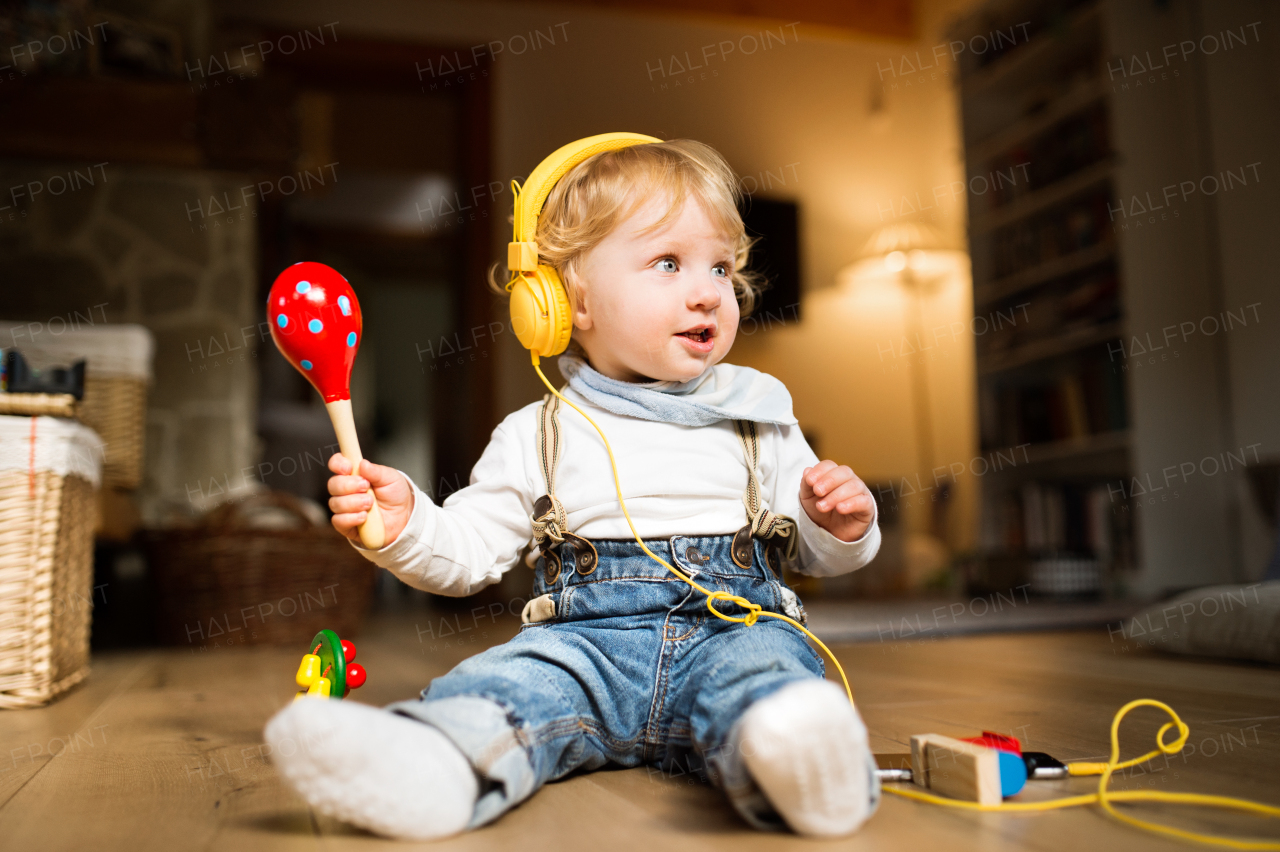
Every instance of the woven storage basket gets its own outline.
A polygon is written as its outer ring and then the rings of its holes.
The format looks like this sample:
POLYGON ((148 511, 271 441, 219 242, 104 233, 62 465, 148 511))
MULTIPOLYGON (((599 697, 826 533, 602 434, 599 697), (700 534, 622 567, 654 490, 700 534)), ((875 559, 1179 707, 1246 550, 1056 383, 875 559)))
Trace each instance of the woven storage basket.
POLYGON ((221 506, 208 514, 199 528, 148 531, 144 539, 156 588, 158 613, 157 634, 161 641, 198 650, 236 645, 305 643, 321 629, 328 628, 345 637, 357 633, 367 612, 377 569, 330 526, 314 526, 293 495, 272 491, 221 506), (256 529, 248 526, 254 509, 264 506, 280 507, 299 519, 296 529, 256 529))
POLYGON ((0 416, 0 709, 41 706, 85 678, 89 671, 89 648, 92 589, 92 530, 94 519, 94 491, 101 477, 100 440, 91 430, 76 422, 46 417, 0 416))
POLYGON ((120 324, 67 329, 56 336, 47 330, 29 342, 19 341, 17 348, 33 367, 42 368, 52 365, 68 365, 82 358, 87 360, 84 397, 74 408, 74 415, 100 435, 105 445, 103 466, 104 484, 112 488, 133 489, 142 482, 146 412, 146 390, 150 380, 154 344, 152 334, 144 326, 120 324))
POLYGON ((43 415, 59 417, 76 417, 78 403, 72 394, 1 393, 0 394, 0 414, 26 415, 30 416, 43 415))
POLYGON ((105 445, 104 466, 104 481, 107 486, 124 489, 136 488, 141 482, 143 471, 147 380, 135 377, 102 375, 90 371, 86 376, 84 397, 79 404, 79 418, 101 435, 105 445))

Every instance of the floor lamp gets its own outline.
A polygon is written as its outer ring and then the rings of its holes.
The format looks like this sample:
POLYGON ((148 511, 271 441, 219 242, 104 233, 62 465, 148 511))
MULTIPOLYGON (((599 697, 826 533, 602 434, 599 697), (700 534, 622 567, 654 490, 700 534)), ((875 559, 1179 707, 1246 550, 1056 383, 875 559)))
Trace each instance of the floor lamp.
MULTIPOLYGON (((867 243, 852 271, 855 284, 877 279, 902 291, 903 327, 919 352, 923 352, 923 301, 936 295, 954 280, 959 264, 967 259, 963 252, 944 249, 936 229, 926 224, 907 222, 887 225, 877 230, 867 243)), ((917 444, 917 462, 922 483, 933 474, 934 462, 933 412, 930 400, 928 362, 922 357, 919 364, 909 364, 914 427, 917 444)))
MULTIPOLYGON (((917 352, 924 353, 924 302, 956 284, 968 259, 964 252, 946 249, 937 229, 925 223, 904 222, 887 225, 877 230, 866 244, 856 262, 840 274, 853 288, 870 287, 891 288, 901 294, 902 323, 905 334, 914 342, 917 352)), ((923 487, 932 480, 935 461, 934 411, 931 401, 929 367, 923 356, 918 363, 908 362, 919 485, 923 487)), ((930 517, 930 535, 939 547, 945 548, 941 541, 939 512, 946 503, 940 502, 930 517)))

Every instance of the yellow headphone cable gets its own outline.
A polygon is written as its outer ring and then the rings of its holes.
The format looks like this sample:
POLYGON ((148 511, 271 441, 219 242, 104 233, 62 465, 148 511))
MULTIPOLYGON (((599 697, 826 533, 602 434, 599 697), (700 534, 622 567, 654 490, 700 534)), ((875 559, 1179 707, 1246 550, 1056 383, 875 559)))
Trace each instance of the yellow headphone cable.
MULTIPOLYGON (((1022 802, 987 805, 941 797, 912 789, 882 788, 888 793, 941 806, 982 811, 1019 812, 1044 811, 1097 803, 1113 818, 1143 830, 1190 841, 1245 850, 1280 850, 1280 841, 1253 840, 1204 834, 1134 818, 1120 813, 1112 806, 1113 802, 1158 802, 1235 809, 1273 817, 1280 816, 1280 807, 1232 797, 1189 793, 1173 793, 1157 791, 1131 791, 1109 792, 1108 787, 1113 772, 1137 765, 1162 754, 1175 754, 1183 749, 1191 730, 1168 704, 1152 699, 1138 699, 1128 703, 1117 712, 1111 726, 1111 755, 1107 762, 1077 762, 1067 764, 1070 776, 1101 775, 1097 793, 1066 797, 1038 802, 1022 802), (1172 719, 1160 728, 1156 736, 1158 748, 1142 756, 1121 762, 1119 758, 1119 724, 1129 711, 1139 706, 1155 706, 1167 712, 1172 719), (1164 734, 1175 726, 1180 734, 1171 744, 1164 741, 1164 734)), ((707 608, 718 618, 751 626, 762 616, 777 618, 790 624, 810 638, 831 659, 839 673, 850 703, 856 707, 848 679, 839 661, 825 644, 801 624, 788 616, 768 611, 744 598, 727 592, 708 590, 649 550, 639 535, 625 506, 615 459, 606 436, 593 419, 554 388, 541 369, 538 352, 530 350, 533 367, 548 389, 585 418, 599 434, 608 453, 619 504, 631 530, 644 552, 681 580, 705 595, 707 608), (744 616, 728 615, 717 610, 714 604, 720 599, 748 610, 744 616)))
MULTIPOLYGON (((826 645, 801 624, 788 616, 768 611, 740 596, 706 589, 649 550, 637 532, 623 500, 616 462, 606 435, 589 415, 555 389, 540 368, 539 353, 549 357, 565 350, 572 328, 568 298, 555 267, 541 264, 537 244, 533 241, 538 215, 554 184, 578 163, 598 152, 662 140, 633 133, 607 133, 570 142, 549 156, 530 174, 524 186, 513 180, 514 207, 512 240, 508 250, 508 267, 513 273, 506 287, 511 294, 512 329, 530 353, 534 369, 548 390, 583 416, 598 432, 608 453, 619 504, 631 530, 644 552, 681 580, 706 596, 706 606, 718 619, 753 626, 761 616, 779 619, 801 631, 831 659, 840 675, 850 703, 855 706, 850 684, 841 664, 826 645), (726 601, 747 610, 742 616, 727 615, 716 608, 716 601, 726 601)), ((1181 752, 1190 734, 1189 728, 1168 705, 1153 699, 1140 699, 1127 703, 1116 713, 1111 726, 1111 755, 1107 762, 1078 762, 1067 764, 1071 776, 1101 775, 1097 792, 1043 801, 987 805, 945 798, 912 789, 882 788, 890 794, 938 805, 969 810, 1013 812, 1044 811, 1098 803, 1109 816, 1139 829, 1179 839, 1244 850, 1280 850, 1280 842, 1208 835, 1137 819, 1118 812, 1111 803, 1154 802, 1226 808, 1267 816, 1280 816, 1280 808, 1235 797, 1152 791, 1107 791, 1113 773, 1160 756, 1181 752), (1172 718, 1157 731, 1157 749, 1123 763, 1119 758, 1119 724, 1128 712, 1140 706, 1158 707, 1172 718), (1179 736, 1166 744, 1164 734, 1176 726, 1179 736)))
POLYGON ((706 604, 711 613, 722 620, 754 625, 760 616, 765 616, 780 619, 799 629, 823 650, 835 665, 840 674, 850 703, 854 703, 848 680, 840 663, 824 643, 797 621, 785 615, 768 611, 745 598, 722 591, 711 591, 705 588, 649 550, 637 532, 623 500, 615 459, 606 436, 592 418, 556 390, 540 369, 538 352, 530 350, 533 366, 547 388, 561 400, 576 410, 594 427, 601 437, 609 456, 619 504, 631 530, 644 552, 680 579, 707 597, 706 604), (713 602, 718 600, 726 600, 748 610, 744 616, 727 615, 717 610, 713 602))

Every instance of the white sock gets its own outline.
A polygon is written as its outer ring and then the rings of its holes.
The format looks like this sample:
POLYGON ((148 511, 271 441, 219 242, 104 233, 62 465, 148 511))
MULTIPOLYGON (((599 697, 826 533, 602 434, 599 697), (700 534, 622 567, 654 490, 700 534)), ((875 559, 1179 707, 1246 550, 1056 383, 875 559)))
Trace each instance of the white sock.
POLYGON ((803 835, 840 836, 854 832, 874 811, 881 795, 865 726, 842 689, 830 681, 816 679, 793 682, 750 706, 741 719, 737 742, 751 776, 790 828, 803 835))
POLYGON ((349 701, 307 698, 290 703, 269 721, 263 733, 274 760, 289 783, 316 810, 382 835, 403 839, 433 839, 461 832, 470 820, 478 794, 478 778, 462 752, 437 728, 384 710, 349 701))

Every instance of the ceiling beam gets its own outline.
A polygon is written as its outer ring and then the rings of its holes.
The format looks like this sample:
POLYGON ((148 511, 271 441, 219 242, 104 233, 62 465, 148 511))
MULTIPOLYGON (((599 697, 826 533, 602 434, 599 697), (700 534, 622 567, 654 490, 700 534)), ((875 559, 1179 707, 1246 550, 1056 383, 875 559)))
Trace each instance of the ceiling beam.
MULTIPOLYGON (((913 40, 917 35, 912 0, 564 0, 570 4, 605 9, 671 13, 700 18, 734 19, 738 22, 747 19, 803 23, 847 31, 851 35, 870 35, 913 40)), ((540 0, 523 0, 533 4, 540 0)))

